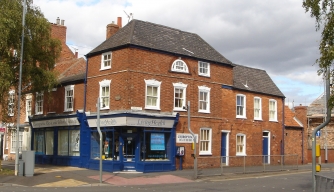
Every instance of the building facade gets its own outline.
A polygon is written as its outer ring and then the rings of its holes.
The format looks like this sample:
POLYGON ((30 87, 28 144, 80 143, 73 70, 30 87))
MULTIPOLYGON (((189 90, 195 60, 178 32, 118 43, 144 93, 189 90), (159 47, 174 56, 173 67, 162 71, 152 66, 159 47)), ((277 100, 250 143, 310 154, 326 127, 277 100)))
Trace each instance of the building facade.
POLYGON ((80 59, 68 59, 57 63, 56 69, 61 74, 59 78, 60 86, 48 93, 33 95, 33 101, 37 110, 41 99, 45 98, 43 109, 28 118, 32 129, 31 146, 36 152, 36 163, 42 163, 77 166, 92 169, 98 169, 101 158, 104 171, 135 171, 146 172, 173 171, 180 167, 193 168, 194 156, 198 158, 200 167, 219 167, 222 162, 227 166, 234 166, 232 156, 240 157, 256 155, 267 157, 261 163, 269 164, 274 162, 270 155, 284 155, 284 96, 264 70, 234 64, 214 49, 198 35, 165 26, 133 19, 123 27, 120 17, 117 22, 107 25, 106 35, 107 39, 87 54, 85 63, 80 59), (193 149, 193 133, 196 138, 196 155, 193 149))

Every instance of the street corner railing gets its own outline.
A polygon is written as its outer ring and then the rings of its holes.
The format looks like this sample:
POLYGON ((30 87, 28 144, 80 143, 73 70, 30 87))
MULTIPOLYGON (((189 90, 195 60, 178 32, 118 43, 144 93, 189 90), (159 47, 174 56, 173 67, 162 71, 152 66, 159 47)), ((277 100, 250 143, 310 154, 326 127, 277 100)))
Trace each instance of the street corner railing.
POLYGON ((315 175, 316 183, 316 192, 330 192, 334 191, 334 178, 329 176, 321 175, 315 175))
POLYGON ((226 175, 252 173, 256 173, 276 171, 281 171, 298 170, 298 165, 299 159, 297 154, 292 154, 290 155, 264 155, 230 156, 200 156, 197 158, 198 164, 198 176, 203 176, 226 175))

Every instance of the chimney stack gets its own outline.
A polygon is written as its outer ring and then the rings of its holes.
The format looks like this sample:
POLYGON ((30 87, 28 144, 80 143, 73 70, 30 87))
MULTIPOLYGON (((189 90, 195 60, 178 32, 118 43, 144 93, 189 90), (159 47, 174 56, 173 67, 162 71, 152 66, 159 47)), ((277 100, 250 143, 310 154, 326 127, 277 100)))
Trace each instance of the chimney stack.
POLYGON ((122 19, 123 18, 119 17, 117 19, 117 24, 113 23, 115 22, 113 20, 112 23, 107 25, 106 30, 106 39, 110 38, 113 35, 121 28, 122 28, 122 19))
POLYGON ((117 20, 117 25, 120 27, 118 28, 122 28, 122 17, 118 17, 117 20))

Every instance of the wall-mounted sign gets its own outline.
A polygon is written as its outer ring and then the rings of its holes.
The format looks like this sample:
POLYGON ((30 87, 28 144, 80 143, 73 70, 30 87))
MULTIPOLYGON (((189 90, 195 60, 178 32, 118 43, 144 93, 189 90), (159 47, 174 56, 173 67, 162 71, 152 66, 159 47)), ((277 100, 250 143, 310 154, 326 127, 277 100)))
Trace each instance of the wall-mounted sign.
POLYGON ((71 118, 67 118, 55 119, 48 120, 32 121, 31 123, 33 128, 38 128, 51 127, 68 126, 73 126, 80 125, 78 119, 75 117, 71 118))
MULTIPOLYGON (((174 120, 159 119, 145 118, 124 117, 116 117, 114 118, 100 118, 100 126, 106 127, 111 126, 128 126, 147 127, 154 127, 169 128, 173 128, 174 122, 174 120)), ((97 127, 97 119, 88 119, 88 123, 90 127, 97 127)))
MULTIPOLYGON (((193 138, 192 134, 188 133, 177 133, 176 136, 176 143, 193 143, 193 138)), ((196 135, 196 143, 198 143, 198 134, 194 134, 196 135)))
POLYGON ((0 128, 0 132, 5 132, 6 130, 6 128, 0 128))

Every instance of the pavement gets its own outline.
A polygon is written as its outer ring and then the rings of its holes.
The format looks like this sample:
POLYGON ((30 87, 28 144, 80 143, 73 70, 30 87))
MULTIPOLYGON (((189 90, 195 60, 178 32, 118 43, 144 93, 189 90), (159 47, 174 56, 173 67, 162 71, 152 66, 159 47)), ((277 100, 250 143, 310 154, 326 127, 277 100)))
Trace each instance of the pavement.
MULTIPOLYGON (((35 164, 34 172, 34 176, 0 176, 0 186, 15 186, 38 187, 80 187, 85 186, 89 187, 94 186, 105 186, 107 185, 118 186, 160 184, 165 184, 198 182, 211 175, 218 175, 215 173, 219 173, 219 168, 215 169, 199 170, 199 174, 197 179, 194 179, 194 169, 186 169, 167 172, 148 173, 128 172, 102 172, 100 181, 100 171, 68 166, 45 165, 35 164), (201 175, 201 172, 205 172, 205 175, 201 175)), ((220 175, 220 177, 228 178, 235 177, 251 177, 255 174, 259 175, 280 173, 278 170, 277 172, 263 173, 263 172, 248 174, 234 174, 230 172, 225 174, 220 175)), ((297 170, 289 170, 290 173, 295 172, 300 172, 311 171, 311 164, 307 164, 305 165, 299 165, 297 170)), ((2 168, 15 169, 15 161, 1 161, 2 168)), ((334 164, 329 163, 322 165, 322 170, 331 170, 334 168, 334 164)))

